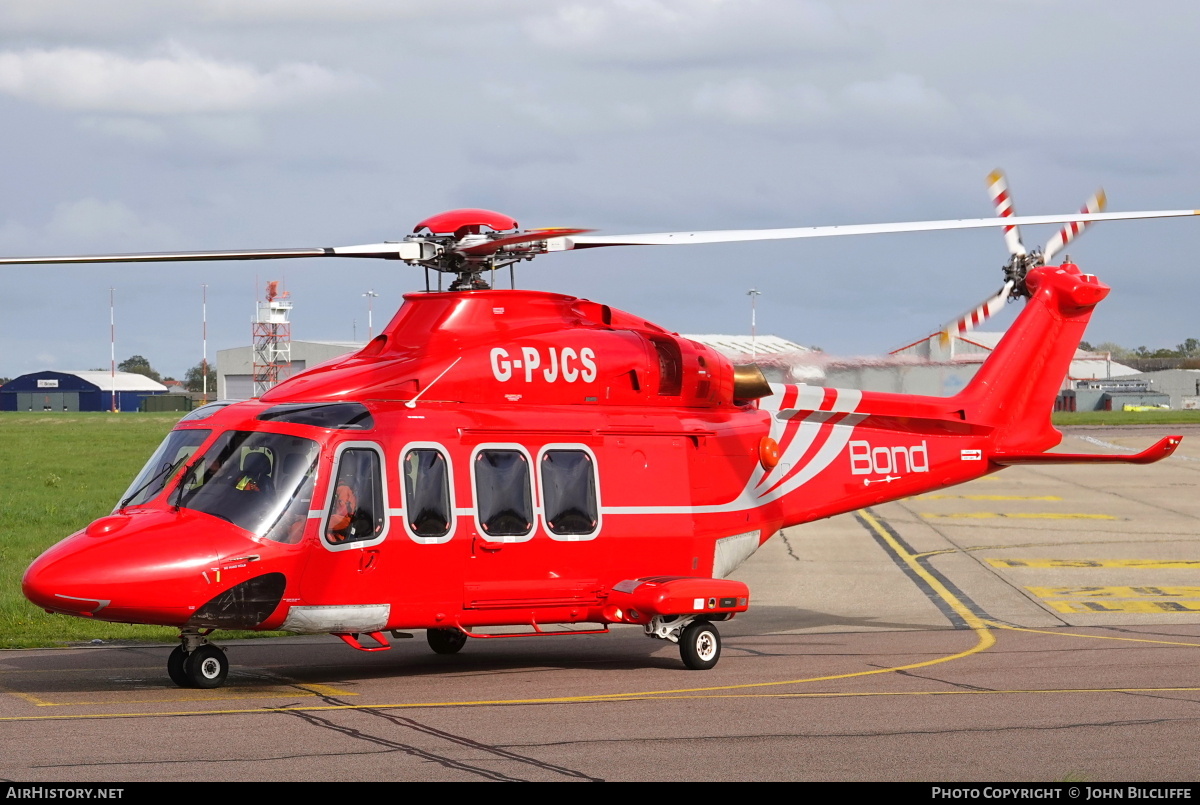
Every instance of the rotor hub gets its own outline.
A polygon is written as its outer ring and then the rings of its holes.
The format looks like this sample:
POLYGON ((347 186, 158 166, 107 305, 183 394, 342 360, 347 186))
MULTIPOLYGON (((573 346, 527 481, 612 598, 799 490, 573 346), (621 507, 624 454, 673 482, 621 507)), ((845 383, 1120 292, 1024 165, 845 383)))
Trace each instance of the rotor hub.
POLYGON ((1013 254, 1008 263, 1002 267, 1006 283, 1011 283, 1012 287, 1009 295, 1010 299, 1027 298, 1031 296, 1025 282, 1028 272, 1045 264, 1042 250, 1036 249, 1026 254, 1013 254))

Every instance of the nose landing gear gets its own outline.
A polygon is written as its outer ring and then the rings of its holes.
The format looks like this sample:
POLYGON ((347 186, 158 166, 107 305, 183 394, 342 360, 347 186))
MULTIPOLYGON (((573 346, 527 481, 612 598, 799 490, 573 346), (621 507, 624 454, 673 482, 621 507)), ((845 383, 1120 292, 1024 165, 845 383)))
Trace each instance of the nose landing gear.
POLYGON ((649 636, 678 643, 682 663, 690 670, 708 670, 715 667, 720 657, 721 647, 720 635, 716 628, 708 619, 694 616, 655 616, 644 628, 645 633, 649 636))
POLYGON ((205 637, 211 630, 202 631, 184 630, 180 634, 181 644, 174 649, 168 659, 167 670, 171 680, 180 687, 187 688, 211 689, 223 685, 229 672, 229 662, 223 649, 209 643, 205 637))

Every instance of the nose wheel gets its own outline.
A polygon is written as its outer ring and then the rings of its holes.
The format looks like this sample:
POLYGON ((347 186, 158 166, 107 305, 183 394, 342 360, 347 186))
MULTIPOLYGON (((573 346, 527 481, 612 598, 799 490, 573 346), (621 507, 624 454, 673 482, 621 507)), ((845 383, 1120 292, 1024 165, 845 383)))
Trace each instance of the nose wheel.
POLYGON ((168 658, 167 667, 168 675, 175 684, 184 688, 212 689, 223 685, 229 673, 229 662, 223 649, 209 643, 201 634, 184 632, 181 636, 181 644, 174 649, 168 658))

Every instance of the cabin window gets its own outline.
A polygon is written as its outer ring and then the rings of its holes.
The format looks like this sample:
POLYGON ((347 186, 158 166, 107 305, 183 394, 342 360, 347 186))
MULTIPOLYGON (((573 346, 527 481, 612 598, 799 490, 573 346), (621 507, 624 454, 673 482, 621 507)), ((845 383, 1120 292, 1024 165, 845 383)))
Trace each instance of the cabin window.
POLYGON ((198 429, 185 429, 171 432, 140 472, 121 499, 117 509, 143 504, 158 495, 174 474, 209 436, 212 430, 198 429))
POLYGON ((510 449, 487 449, 479 451, 474 460, 477 511, 480 528, 488 538, 519 537, 531 534, 533 526, 533 512, 529 460, 522 451, 510 449))
POLYGON ((220 435, 200 459, 193 463, 181 479, 175 502, 178 506, 205 513, 230 522, 259 536, 282 542, 298 541, 303 531, 312 494, 312 478, 320 448, 313 440, 268 432, 229 431, 220 435))
POLYGON ((375 539, 381 536, 386 522, 386 509, 383 493, 380 454, 372 448, 347 447, 340 453, 325 530, 326 541, 336 545, 375 539))
POLYGON ((452 507, 450 493, 449 465, 446 458, 440 450, 427 448, 410 449, 404 456, 402 470, 404 481, 405 505, 405 517, 409 529, 414 536, 432 541, 447 536, 452 528, 452 507))
POLYGON ((591 455, 581 450, 554 449, 545 451, 541 456, 540 473, 547 529, 554 535, 584 536, 593 534, 597 529, 598 515, 595 469, 591 455))

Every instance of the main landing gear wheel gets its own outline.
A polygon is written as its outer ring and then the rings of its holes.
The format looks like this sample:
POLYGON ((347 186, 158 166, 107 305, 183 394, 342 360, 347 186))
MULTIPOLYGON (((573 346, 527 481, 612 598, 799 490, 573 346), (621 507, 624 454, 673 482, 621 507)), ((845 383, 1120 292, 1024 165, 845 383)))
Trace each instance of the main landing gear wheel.
POLYGON ((680 655, 685 666, 692 670, 708 670, 715 666, 719 660, 721 649, 719 633, 713 625, 706 621, 695 621, 684 628, 679 638, 680 655))
POLYGON ((175 647, 169 657, 167 665, 167 670, 170 678, 178 687, 190 687, 190 683, 185 673, 184 668, 185 661, 188 655, 184 650, 182 645, 175 647))
MULTIPOLYGON (((224 683, 229 671, 229 662, 223 650, 210 644, 205 644, 185 656, 182 669, 188 687, 207 689, 219 687, 224 683)), ((169 660, 168 669, 169 673, 171 668, 169 660)))
POLYGON ((447 655, 454 654, 460 651, 466 643, 467 637, 465 633, 458 629, 452 628, 427 629, 427 641, 432 650, 438 654, 447 655))

